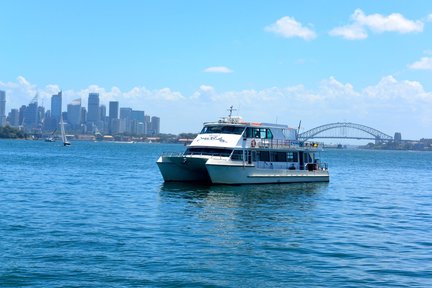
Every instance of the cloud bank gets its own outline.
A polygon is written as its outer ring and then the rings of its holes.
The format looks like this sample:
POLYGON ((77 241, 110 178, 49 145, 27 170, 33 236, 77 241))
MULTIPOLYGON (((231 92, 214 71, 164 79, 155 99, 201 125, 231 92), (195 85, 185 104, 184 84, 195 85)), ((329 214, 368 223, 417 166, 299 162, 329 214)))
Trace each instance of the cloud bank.
MULTIPOLYGON (((161 117, 162 132, 169 133, 195 132, 200 130, 202 122, 216 120, 225 115, 228 107, 233 104, 240 115, 249 121, 276 122, 294 125, 301 119, 305 129, 333 122, 348 121, 374 127, 390 134, 399 131, 409 138, 432 137, 432 92, 426 91, 421 83, 416 81, 400 80, 390 74, 379 80, 377 84, 361 88, 355 88, 353 84, 341 82, 334 77, 325 78, 315 87, 306 87, 301 84, 288 87, 272 87, 260 90, 250 89, 227 91, 218 91, 215 87, 203 84, 189 96, 169 88, 151 89, 144 87, 137 87, 124 91, 116 87, 108 89, 95 85, 78 90, 63 90, 63 110, 67 104, 77 98, 82 98, 82 106, 87 106, 88 93, 97 91, 100 95, 101 103, 107 105, 109 101, 120 101, 120 107, 130 107, 137 110, 144 110, 147 114, 161 117), (423 135, 428 131, 429 135, 423 135)), ((59 91, 59 84, 50 84, 39 88, 20 75, 14 82, 0 82, 0 90, 6 90, 7 109, 18 108, 24 104, 28 104, 38 91, 40 97, 39 104, 43 98, 46 109, 50 109, 50 97, 59 91)))

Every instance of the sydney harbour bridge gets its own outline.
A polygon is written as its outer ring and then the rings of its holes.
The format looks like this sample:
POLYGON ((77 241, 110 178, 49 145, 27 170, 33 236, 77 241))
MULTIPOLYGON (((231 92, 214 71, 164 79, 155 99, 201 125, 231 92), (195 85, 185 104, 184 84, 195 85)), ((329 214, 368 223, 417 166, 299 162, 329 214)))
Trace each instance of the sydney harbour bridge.
POLYGON ((312 139, 346 139, 369 140, 373 140, 376 142, 385 142, 393 140, 393 137, 386 134, 378 130, 364 125, 347 122, 340 122, 336 123, 332 123, 319 126, 299 134, 299 139, 305 141, 312 139))

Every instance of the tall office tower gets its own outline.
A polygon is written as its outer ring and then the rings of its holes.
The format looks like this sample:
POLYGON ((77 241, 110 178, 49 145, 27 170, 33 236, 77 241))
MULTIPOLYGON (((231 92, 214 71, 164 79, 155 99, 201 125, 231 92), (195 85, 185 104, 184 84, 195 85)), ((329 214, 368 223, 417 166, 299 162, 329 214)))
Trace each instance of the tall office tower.
POLYGON ((81 114, 80 118, 81 124, 85 124, 88 120, 88 115, 87 111, 85 107, 81 107, 81 114))
POLYGON ((119 107, 119 102, 117 101, 110 101, 109 104, 109 118, 112 119, 118 119, 119 107))
POLYGON ((8 121, 10 126, 14 127, 18 127, 20 125, 19 118, 19 110, 17 109, 12 109, 8 116, 8 121))
POLYGON ((0 127, 2 127, 6 125, 6 114, 5 116, 6 108, 6 95, 5 91, 0 90, 0 127))
POLYGON ((140 111, 134 110, 132 112, 131 131, 134 134, 141 135, 145 134, 145 128, 144 130, 145 124, 144 125, 145 120, 145 116, 144 111, 140 111))
POLYGON ((151 126, 152 134, 160 134, 160 119, 159 117, 153 116, 151 119, 151 126))
POLYGON ((109 104, 109 120, 108 127, 109 133, 114 134, 119 132, 119 121, 115 121, 118 119, 119 107, 119 102, 115 101, 110 101, 109 104))
POLYGON ((19 110, 19 126, 24 126, 25 119, 25 115, 27 107, 26 105, 22 105, 19 110))
POLYGON ((69 104, 67 106, 67 119, 68 123, 72 126, 72 129, 76 129, 80 126, 81 122, 81 99, 79 98, 74 100, 69 104))
POLYGON ((103 122, 105 120, 106 114, 106 107, 105 105, 101 105, 99 109, 100 109, 100 118, 103 122))
POLYGON ((120 119, 132 119, 132 108, 120 108, 120 119))
POLYGON ((119 132, 123 132, 132 133, 132 108, 120 108, 120 127, 119 132))
POLYGON ((31 129, 32 128, 36 128, 38 125, 39 120, 38 115, 38 94, 36 94, 36 95, 31 102, 27 107, 25 110, 24 117, 24 127, 31 129))
POLYGON ((90 123, 96 124, 101 119, 100 116, 100 111, 99 107, 100 103, 99 97, 99 93, 89 93, 88 100, 88 102, 87 123, 92 124, 90 123))
POLYGON ((62 92, 61 90, 58 94, 52 95, 51 100, 51 118, 57 122, 55 123, 59 123, 62 111, 62 92))
POLYGON ((136 120, 138 122, 144 122, 145 120, 145 116, 144 111, 133 110, 132 113, 132 120, 136 120))
POLYGON ((151 134, 151 119, 149 115, 145 115, 144 118, 144 134, 149 135, 147 134, 151 134))

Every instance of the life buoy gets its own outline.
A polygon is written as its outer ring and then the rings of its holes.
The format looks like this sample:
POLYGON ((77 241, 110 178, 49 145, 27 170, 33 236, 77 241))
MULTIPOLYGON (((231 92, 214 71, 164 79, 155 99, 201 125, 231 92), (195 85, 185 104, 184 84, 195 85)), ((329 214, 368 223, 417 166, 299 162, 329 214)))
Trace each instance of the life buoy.
POLYGON ((251 147, 255 147, 256 146, 256 142, 253 138, 251 142, 251 147))

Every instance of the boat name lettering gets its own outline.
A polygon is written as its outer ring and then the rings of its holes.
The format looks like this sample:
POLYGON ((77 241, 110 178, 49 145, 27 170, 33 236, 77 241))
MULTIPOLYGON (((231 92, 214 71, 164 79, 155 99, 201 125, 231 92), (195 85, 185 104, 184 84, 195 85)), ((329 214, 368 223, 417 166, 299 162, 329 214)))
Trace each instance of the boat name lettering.
POLYGON ((212 141, 216 140, 222 143, 227 143, 227 141, 222 138, 224 137, 220 136, 202 136, 201 135, 200 140, 208 140, 212 141))

